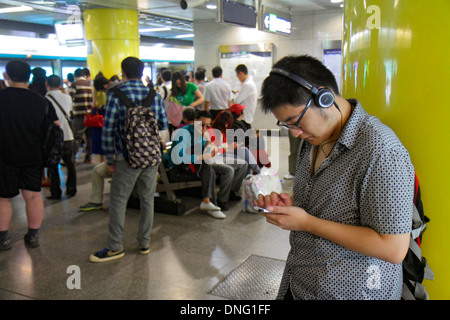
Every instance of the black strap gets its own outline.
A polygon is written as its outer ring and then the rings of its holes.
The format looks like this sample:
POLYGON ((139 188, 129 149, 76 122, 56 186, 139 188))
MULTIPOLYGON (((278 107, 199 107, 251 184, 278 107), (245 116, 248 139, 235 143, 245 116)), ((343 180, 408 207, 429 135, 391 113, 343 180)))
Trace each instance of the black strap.
POLYGON ((67 113, 65 111, 55 98, 52 95, 48 94, 47 93, 47 97, 49 97, 54 101, 61 111, 65 117, 68 123, 70 123, 67 113))
MULTIPOLYGON (((128 108, 134 107, 136 105, 117 87, 110 89, 114 92, 121 102, 123 104, 128 108)), ((156 92, 154 89, 150 89, 149 93, 146 98, 142 101, 142 106, 145 107, 149 107, 153 104, 155 96, 156 96, 156 92)))
POLYGON ((166 100, 168 96, 168 91, 166 86, 164 84, 162 87, 164 90, 165 95, 164 93, 164 99, 162 100, 166 100))
POLYGON ((68 126, 72 132, 73 134, 73 132, 68 115, 59 103, 51 94, 47 94, 46 96, 51 98, 56 104, 63 114, 64 115, 67 122, 68 126))

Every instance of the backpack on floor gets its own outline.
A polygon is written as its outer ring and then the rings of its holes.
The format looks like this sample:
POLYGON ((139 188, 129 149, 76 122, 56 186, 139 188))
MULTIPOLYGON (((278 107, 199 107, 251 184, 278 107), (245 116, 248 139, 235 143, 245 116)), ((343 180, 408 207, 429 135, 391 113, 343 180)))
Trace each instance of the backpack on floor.
POLYGON ((161 158, 160 140, 157 120, 155 115, 150 107, 153 103, 157 92, 152 88, 148 95, 140 105, 136 106, 118 87, 114 87, 112 90, 123 104, 127 107, 127 116, 125 122, 125 135, 123 143, 127 150, 127 157, 128 162, 132 168, 142 168, 153 167, 159 165, 161 158))
POLYGON ((413 215, 412 229, 411 233, 410 244, 407 254, 403 262, 403 285, 402 300, 428 300, 429 298, 428 294, 422 283, 424 279, 433 280, 434 278, 434 274, 427 264, 427 260, 422 255, 421 248, 422 236, 426 229, 427 224, 430 220, 424 213, 419 184, 418 179, 416 174, 415 181, 414 210, 413 215))

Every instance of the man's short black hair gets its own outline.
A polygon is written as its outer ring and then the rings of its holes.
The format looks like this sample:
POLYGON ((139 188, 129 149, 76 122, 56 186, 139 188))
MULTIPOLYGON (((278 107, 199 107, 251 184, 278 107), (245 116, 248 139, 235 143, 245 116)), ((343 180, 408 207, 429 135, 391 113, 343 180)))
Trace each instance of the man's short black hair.
POLYGON ((102 72, 99 72, 95 77, 93 83, 94 84, 94 88, 97 92, 106 91, 106 90, 104 86, 109 84, 112 81, 110 80, 109 80, 104 76, 102 72))
MULTIPOLYGON (((271 74, 264 80, 261 91, 261 106, 263 111, 267 113, 283 105, 291 105, 296 106, 305 105, 312 96, 311 92, 290 79, 278 74, 271 74)), ((273 68, 280 68, 297 75, 309 82, 316 87, 325 87, 333 91, 335 95, 339 95, 339 89, 334 75, 328 68, 324 66, 322 62, 315 58, 307 55, 295 56, 287 56, 276 62, 273 68)))
POLYGON ((85 75, 84 70, 80 68, 77 68, 74 72, 74 76, 75 78, 84 77, 85 75))
POLYGON ((9 62, 8 62, 6 66, 6 72, 11 80, 11 81, 24 83, 29 82, 30 77, 31 73, 31 69, 29 64, 23 61, 19 60, 13 60, 9 62))
POLYGON ((161 74, 161 78, 165 81, 171 81, 172 77, 172 74, 170 70, 163 70, 161 74))
POLYGON ((187 119, 189 121, 193 121, 195 120, 196 110, 192 107, 185 107, 182 112, 182 115, 183 119, 187 119))
POLYGON ((199 110, 196 112, 195 119, 200 119, 201 117, 208 118, 212 119, 213 118, 211 113, 209 111, 203 110, 199 110))
POLYGON ((218 78, 218 77, 222 76, 223 71, 221 67, 219 66, 217 66, 212 69, 212 74, 214 78, 218 78))
POLYGON ((139 59, 135 57, 127 57, 122 61, 121 66, 123 72, 128 79, 141 79, 143 75, 144 65, 144 63, 139 59))
POLYGON ((47 79, 48 86, 51 88, 59 88, 62 83, 62 81, 60 77, 56 75, 50 75, 47 79))
POLYGON ((200 81, 205 80, 205 72, 202 70, 198 70, 196 71, 194 76, 197 81, 200 81))
POLYGON ((248 70, 246 66, 247 65, 241 64, 239 65, 235 68, 235 72, 237 73, 241 72, 245 74, 246 75, 248 75, 248 70))
POLYGON ((84 67, 83 72, 85 76, 86 77, 90 77, 91 75, 89 68, 85 68, 84 67))

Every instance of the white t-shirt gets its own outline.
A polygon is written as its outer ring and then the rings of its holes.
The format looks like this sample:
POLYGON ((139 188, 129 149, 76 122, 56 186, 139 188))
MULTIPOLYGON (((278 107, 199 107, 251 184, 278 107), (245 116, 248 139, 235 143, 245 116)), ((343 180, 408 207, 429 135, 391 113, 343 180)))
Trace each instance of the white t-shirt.
POLYGON ((206 84, 204 96, 206 101, 210 102, 210 110, 219 110, 228 109, 229 106, 228 103, 232 98, 231 85, 227 82, 221 78, 215 78, 207 84, 206 84))
POLYGON ((244 112, 244 116, 243 120, 250 125, 253 121, 257 103, 257 89, 254 81, 250 75, 242 84, 242 85, 234 100, 234 102, 245 106, 244 112))
POLYGON ((171 92, 172 85, 171 81, 165 81, 167 82, 162 82, 164 83, 160 86, 159 93, 160 94, 163 101, 167 98, 166 97, 170 96, 171 92), (163 87, 167 88, 166 89, 165 91, 163 87), (166 94, 167 91, 167 96, 166 94))
MULTIPOLYGON (((72 99, 70 95, 62 93, 60 90, 53 90, 47 92, 46 96, 51 96, 57 100, 57 101, 64 110, 68 117, 70 117, 70 113, 72 110, 72 99)), ((72 131, 70 125, 67 121, 65 116, 56 103, 52 99, 48 97, 47 99, 52 102, 57 116, 61 124, 61 128, 64 134, 64 141, 69 141, 74 139, 72 131)))

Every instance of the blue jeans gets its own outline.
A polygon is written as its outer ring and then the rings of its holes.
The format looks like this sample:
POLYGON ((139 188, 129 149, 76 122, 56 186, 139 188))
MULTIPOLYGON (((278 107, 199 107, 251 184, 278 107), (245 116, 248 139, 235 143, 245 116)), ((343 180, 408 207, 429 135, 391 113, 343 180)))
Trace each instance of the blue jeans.
POLYGON ((110 217, 109 228, 109 236, 107 246, 112 251, 123 250, 122 240, 126 209, 129 198, 135 187, 140 200, 140 210, 141 212, 137 237, 138 247, 148 247, 150 242, 150 233, 153 225, 154 209, 154 196, 156 188, 158 166, 141 169, 132 169, 126 160, 116 161, 115 167, 115 171, 112 176, 110 195, 110 204, 109 213, 110 217))

